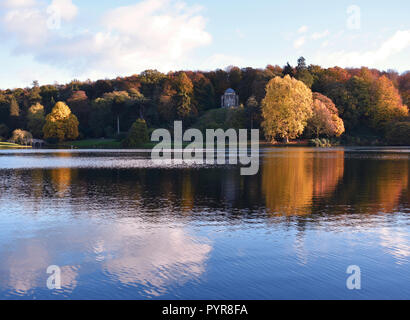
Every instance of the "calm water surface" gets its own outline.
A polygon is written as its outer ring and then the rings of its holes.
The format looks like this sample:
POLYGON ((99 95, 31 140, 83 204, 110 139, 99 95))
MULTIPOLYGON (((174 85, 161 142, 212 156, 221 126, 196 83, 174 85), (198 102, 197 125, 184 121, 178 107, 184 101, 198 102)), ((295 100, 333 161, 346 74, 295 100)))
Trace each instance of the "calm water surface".
POLYGON ((409 177, 410 149, 362 148, 320 150, 305 148, 267 148, 261 150, 261 170, 257 176, 242 177, 237 166, 212 167, 155 165, 148 160, 149 152, 115 151, 0 151, 0 299, 334 299, 410 299, 410 198, 409 177), (362 273, 362 291, 349 291, 346 287, 346 268, 351 265, 360 266, 362 273), (46 268, 51 265, 59 265, 62 271, 62 290, 48 291, 46 268))

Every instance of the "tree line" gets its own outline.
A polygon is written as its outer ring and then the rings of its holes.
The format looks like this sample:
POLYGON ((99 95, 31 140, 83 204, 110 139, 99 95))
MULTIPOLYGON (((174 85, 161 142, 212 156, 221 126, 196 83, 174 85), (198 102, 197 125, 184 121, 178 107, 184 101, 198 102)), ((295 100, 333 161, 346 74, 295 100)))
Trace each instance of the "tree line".
POLYGON ((154 70, 148 70, 137 75, 94 81, 73 81, 67 84, 40 85, 35 80, 30 88, 0 90, 0 140, 8 140, 25 132, 38 139, 46 139, 50 142, 90 138, 114 138, 133 141, 126 133, 131 132, 142 132, 146 136, 146 129, 165 128, 171 129, 175 120, 182 120, 186 127, 210 128, 223 127, 260 128, 266 139, 271 141, 283 139, 337 137, 348 143, 359 143, 368 140, 373 143, 409 144, 410 130, 410 121, 408 117, 408 106, 410 102, 410 72, 400 74, 394 71, 382 71, 366 68, 325 68, 315 65, 308 65, 302 56, 294 67, 289 64, 283 67, 269 65, 263 69, 230 67, 226 69, 206 72, 196 71, 182 71, 165 74, 154 70), (223 110, 220 105, 221 97, 228 88, 234 89, 239 96, 240 108, 233 110, 223 110))

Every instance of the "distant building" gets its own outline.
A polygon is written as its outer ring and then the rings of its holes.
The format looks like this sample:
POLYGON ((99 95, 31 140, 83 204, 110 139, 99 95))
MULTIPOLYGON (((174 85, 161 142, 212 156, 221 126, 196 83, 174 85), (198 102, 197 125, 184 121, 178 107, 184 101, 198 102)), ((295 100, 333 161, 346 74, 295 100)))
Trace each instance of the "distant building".
POLYGON ((234 108, 239 107, 239 97, 234 90, 230 88, 231 89, 227 89, 224 94, 221 98, 221 104, 222 108, 234 108))

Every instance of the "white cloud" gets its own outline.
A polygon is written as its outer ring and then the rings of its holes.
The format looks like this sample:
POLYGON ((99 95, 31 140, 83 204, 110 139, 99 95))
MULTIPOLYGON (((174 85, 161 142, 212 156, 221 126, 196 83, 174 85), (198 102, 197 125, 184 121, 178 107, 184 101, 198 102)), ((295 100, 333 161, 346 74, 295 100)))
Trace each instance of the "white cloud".
POLYGON ((304 37, 299 37, 299 38, 295 40, 293 44, 294 48, 298 49, 298 48, 302 47, 305 43, 306 42, 306 38, 304 37))
POLYGON ((353 67, 370 66, 375 67, 379 64, 387 61, 392 56, 403 51, 410 46, 410 30, 405 30, 401 31, 399 30, 391 37, 382 43, 380 47, 374 50, 362 51, 349 51, 325 52, 318 55, 316 60, 321 61, 327 64, 338 65, 348 67, 353 67))
POLYGON ((327 29, 326 31, 319 33, 321 32, 316 32, 311 35, 311 38, 314 40, 318 40, 326 37, 330 35, 330 33, 327 29))
POLYGON ((27 4, 7 10, 2 20, 3 24, 8 33, 2 37, 13 36, 17 43, 15 51, 21 54, 28 54, 34 57, 37 61, 58 67, 64 67, 73 72, 76 77, 108 77, 139 72, 152 67, 164 71, 174 70, 182 67, 193 50, 212 43, 212 36, 205 30, 206 24, 205 18, 200 14, 201 7, 195 6, 189 6, 180 1, 168 0, 145 0, 133 5, 118 7, 107 12, 101 17, 100 25, 86 26, 94 32, 85 31, 73 35, 69 21, 76 17, 78 10, 71 0, 53 0, 51 7, 61 10, 62 30, 54 30, 47 27, 47 7, 37 1, 33 7, 31 1, 19 0, 27 4))
POLYGON ((48 37, 48 31, 44 14, 40 9, 36 7, 19 5, 20 6, 14 7, 7 11, 2 20, 4 28, 3 33, 9 36, 13 36, 17 39, 18 43, 24 46, 31 46, 40 45, 44 43, 48 37))
POLYGON ((3 6, 10 8, 27 7, 33 6, 37 5, 36 0, 4 0, 3 2, 3 6))
POLYGON ((47 8, 56 10, 56 11, 60 16, 62 20, 69 21, 73 20, 77 15, 78 11, 78 9, 72 2, 72 0, 53 0, 51 4, 51 5, 47 8))
POLYGON ((308 26, 302 26, 298 29, 298 33, 303 34, 301 33, 306 33, 308 30, 308 26))

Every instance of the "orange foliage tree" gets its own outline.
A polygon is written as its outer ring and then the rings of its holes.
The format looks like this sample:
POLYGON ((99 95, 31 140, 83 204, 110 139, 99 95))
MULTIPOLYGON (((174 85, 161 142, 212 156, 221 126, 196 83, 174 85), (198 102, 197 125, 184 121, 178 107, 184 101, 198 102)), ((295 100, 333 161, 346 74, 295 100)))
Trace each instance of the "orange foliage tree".
POLYGON ((313 116, 309 119, 307 127, 308 132, 315 135, 317 138, 321 135, 324 135, 328 137, 338 137, 342 135, 345 131, 344 123, 342 119, 338 116, 338 110, 332 100, 325 96, 319 93, 313 93, 313 116))

